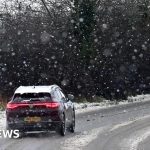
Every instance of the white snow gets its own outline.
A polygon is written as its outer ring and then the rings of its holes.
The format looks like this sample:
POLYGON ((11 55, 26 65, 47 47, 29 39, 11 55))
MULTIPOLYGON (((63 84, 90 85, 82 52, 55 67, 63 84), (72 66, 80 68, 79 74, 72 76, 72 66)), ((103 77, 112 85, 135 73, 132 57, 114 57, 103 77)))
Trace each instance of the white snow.
POLYGON ((114 125, 110 130, 110 132, 112 132, 122 127, 124 127, 134 123, 135 122, 146 119, 146 118, 150 118, 150 115, 147 115, 143 117, 138 117, 128 121, 118 124, 114 125))
POLYGON ((99 134, 103 132, 105 129, 104 127, 99 127, 101 128, 97 128, 90 131, 85 131, 81 134, 74 136, 66 140, 65 140, 62 150, 74 150, 72 149, 77 150, 82 150, 83 146, 84 147, 97 138, 99 134))
POLYGON ((110 132, 114 131, 120 128, 131 124, 137 120, 133 120, 135 121, 129 121, 119 124, 118 124, 114 126, 112 127, 114 128, 111 128, 110 132))
MULTIPOLYGON (((135 97, 132 97, 128 98, 128 101, 122 101, 118 103, 107 100, 102 101, 104 102, 98 103, 75 103, 76 113, 77 114, 79 114, 89 112, 95 110, 100 110, 98 109, 113 107, 117 105, 125 105, 131 103, 137 103, 143 101, 143 102, 146 101, 150 100, 150 95, 139 95, 135 97)), ((0 129, 5 129, 5 124, 6 120, 5 122, 6 117, 5 116, 5 111, 0 111, 0 129)), ((126 112, 126 110, 123 111, 126 112)))
POLYGON ((4 130, 6 127, 6 122, 5 111, 0 111, 0 130, 4 130))
MULTIPOLYGON (((123 100, 119 102, 115 101, 105 100, 102 101, 104 102, 98 103, 74 103, 76 111, 77 114, 81 113, 85 113, 91 111, 100 109, 107 108, 111 107, 124 105, 132 103, 137 103, 141 102, 150 101, 150 94, 145 94, 147 95, 138 95, 134 97, 132 96, 133 97, 128 97, 128 100, 123 100)), ((126 111, 125 109, 124 112, 126 111)))
POLYGON ((150 127, 148 127, 141 130, 138 130, 137 132, 133 134, 129 137, 128 138, 123 140, 123 142, 121 142, 120 146, 122 147, 121 150, 137 150, 140 143, 145 140, 150 136, 150 127))
MULTIPOLYGON (((88 131, 84 131, 78 135, 72 137, 65 140, 64 144, 63 142, 62 150, 73 150, 71 149, 81 150, 90 143, 94 140, 101 134, 110 128, 108 127, 110 126, 106 126, 104 127, 96 128, 92 130, 88 131)), ((143 129, 135 133, 131 134, 131 137, 128 138, 123 140, 120 145, 121 146, 121 150, 137 150, 139 143, 143 141, 148 137, 150 136, 150 127, 143 129)), ((146 116, 141 118, 137 118, 134 120, 122 123, 123 124, 118 124, 114 126, 110 129, 110 132, 112 132, 117 129, 122 127, 125 126, 129 125, 137 121, 142 120, 148 118, 150 118, 150 115, 148 115, 146 116)))
POLYGON ((50 93, 50 91, 53 89, 51 88, 57 85, 52 85, 50 86, 20 86, 20 87, 16 89, 15 93, 22 93, 20 94, 27 93, 39 93, 43 92, 50 93))

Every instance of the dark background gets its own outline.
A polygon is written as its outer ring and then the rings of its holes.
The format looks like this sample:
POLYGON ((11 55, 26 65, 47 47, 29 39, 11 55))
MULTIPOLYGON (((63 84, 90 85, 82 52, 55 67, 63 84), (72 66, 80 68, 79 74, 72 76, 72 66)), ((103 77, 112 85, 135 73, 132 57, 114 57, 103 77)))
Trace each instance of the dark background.
POLYGON ((38 9, 32 6, 33 2, 32 0, 30 4, 25 4, 22 2, 17 2, 13 5, 14 9, 10 11, 10 7, 6 5, 6 10, 1 12, 0 41, 0 92, 2 96, 10 96, 17 87, 21 85, 44 85, 57 84, 63 88, 67 93, 71 93, 78 97, 86 98, 91 100, 96 96, 101 96, 108 99, 125 99, 131 95, 150 93, 150 7, 149 9, 150 3, 148 0, 132 1, 112 1, 108 0, 102 1, 92 0, 76 0, 73 2, 66 0, 58 2, 45 1, 41 0, 38 9))

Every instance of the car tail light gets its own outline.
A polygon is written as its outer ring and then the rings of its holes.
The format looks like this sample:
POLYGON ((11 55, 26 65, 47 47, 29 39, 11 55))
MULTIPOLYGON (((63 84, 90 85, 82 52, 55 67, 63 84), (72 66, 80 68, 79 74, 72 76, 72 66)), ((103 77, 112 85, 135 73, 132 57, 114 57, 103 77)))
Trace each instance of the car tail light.
POLYGON ((56 109, 54 108, 59 108, 60 104, 61 103, 56 102, 52 102, 50 103, 43 103, 29 104, 21 104, 17 103, 19 104, 12 103, 8 103, 6 108, 9 109, 13 110, 14 109, 21 107, 21 108, 27 106, 31 105, 39 107, 37 106, 46 106, 47 108, 56 109))
POLYGON ((18 107, 18 105, 17 104, 9 103, 8 103, 6 108, 9 109, 14 109, 18 107))
POLYGON ((60 103, 56 102, 50 102, 52 103, 47 103, 46 106, 48 108, 53 108, 51 109, 58 108, 60 107, 60 103))

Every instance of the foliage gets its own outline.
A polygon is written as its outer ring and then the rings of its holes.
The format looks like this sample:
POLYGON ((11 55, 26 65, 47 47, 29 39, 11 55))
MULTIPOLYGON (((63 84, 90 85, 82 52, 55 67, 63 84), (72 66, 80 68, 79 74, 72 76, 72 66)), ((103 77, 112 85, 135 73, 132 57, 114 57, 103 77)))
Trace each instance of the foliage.
MULTIPOLYGON (((150 66, 150 48, 149 41, 150 37, 149 33, 150 29, 149 23, 149 8, 147 3, 138 2, 132 3, 128 1, 112 1, 108 0, 104 1, 88 0, 80 0, 69 1, 71 0, 56 1, 44 0, 45 3, 48 9, 45 9, 44 5, 39 1, 35 8, 35 2, 30 0, 30 5, 24 2, 20 3, 19 2, 11 5, 12 9, 5 9, 1 15, 2 28, 0 30, 1 43, 0 52, 0 90, 5 94, 12 94, 15 88, 21 85, 42 85, 57 84, 63 87, 66 91, 74 94, 78 97, 85 97, 86 99, 90 99, 94 96, 101 96, 107 99, 126 99, 128 95, 132 95, 144 93, 148 93, 150 90, 149 64, 150 66), (146 17, 143 16, 146 12, 146 17), (143 14, 142 19, 140 14, 143 14)), ((6 4, 4 8, 8 8, 6 4)))

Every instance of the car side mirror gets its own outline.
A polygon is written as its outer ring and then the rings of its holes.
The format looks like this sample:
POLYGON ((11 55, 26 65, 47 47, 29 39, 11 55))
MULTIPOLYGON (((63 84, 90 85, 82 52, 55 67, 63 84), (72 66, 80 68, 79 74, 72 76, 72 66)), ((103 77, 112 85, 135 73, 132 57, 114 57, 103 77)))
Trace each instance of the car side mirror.
POLYGON ((68 94, 68 99, 72 101, 74 100, 74 95, 70 94, 68 94))

